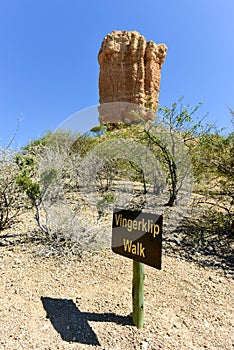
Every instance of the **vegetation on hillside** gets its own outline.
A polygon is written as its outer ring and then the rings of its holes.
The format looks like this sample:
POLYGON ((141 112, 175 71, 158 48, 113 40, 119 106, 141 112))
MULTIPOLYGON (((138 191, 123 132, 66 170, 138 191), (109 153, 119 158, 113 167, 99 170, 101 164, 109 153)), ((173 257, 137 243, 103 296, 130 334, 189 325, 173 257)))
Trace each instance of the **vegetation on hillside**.
MULTIPOLYGON (((154 123, 142 123, 131 125, 118 124, 115 128, 107 127, 94 127, 88 135, 72 135, 64 132, 48 133, 40 139, 34 141, 18 153, 8 150, 0 149, 0 231, 13 225, 17 217, 30 206, 35 209, 35 217, 40 230, 52 240, 58 240, 65 244, 78 233, 74 231, 79 229, 79 224, 76 220, 76 213, 86 209, 87 204, 82 197, 81 193, 92 191, 96 193, 96 213, 98 221, 112 207, 117 197, 117 188, 124 181, 133 185, 138 202, 134 204, 137 209, 143 208, 148 194, 159 196, 162 190, 166 188, 166 195, 163 205, 173 208, 180 200, 180 193, 184 191, 183 183, 193 172, 193 198, 189 220, 182 225, 190 239, 200 241, 211 236, 234 239, 234 148, 233 144, 234 132, 225 135, 214 126, 206 125, 195 117, 199 106, 192 108, 180 100, 169 107, 160 108, 154 123), (147 148, 152 158, 149 173, 143 155, 147 148), (109 151, 114 144, 119 145, 121 139, 123 153, 109 151), (135 148, 132 154, 129 149, 130 142, 134 142, 135 148), (158 177, 159 171, 163 172, 163 180, 159 184, 158 177), (156 170, 152 172, 152 164, 156 170), (85 163, 88 158, 89 163, 85 163)), ((190 181, 186 187, 192 186, 190 181)))

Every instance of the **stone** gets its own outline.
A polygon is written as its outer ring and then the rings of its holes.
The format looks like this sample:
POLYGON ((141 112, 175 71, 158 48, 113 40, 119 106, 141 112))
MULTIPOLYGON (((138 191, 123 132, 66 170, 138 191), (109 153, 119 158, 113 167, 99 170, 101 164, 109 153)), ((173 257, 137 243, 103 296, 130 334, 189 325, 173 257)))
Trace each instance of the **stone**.
POLYGON ((151 98, 150 102, 146 100, 145 103, 150 103, 152 107, 157 107, 158 103, 158 97, 160 89, 161 72, 161 68, 163 63, 166 56, 167 48, 164 44, 156 44, 152 41, 149 41, 146 46, 145 57, 144 61, 145 63, 145 78, 144 82, 145 88, 144 86, 145 96, 151 98))
MULTIPOLYGON (((110 123, 116 123, 120 121, 132 123, 137 120, 137 115, 139 106, 155 111, 158 105, 158 97, 160 88, 161 68, 167 53, 167 46, 164 44, 157 44, 152 41, 146 42, 146 38, 136 31, 113 31, 104 38, 98 56, 98 61, 100 66, 99 81, 99 100, 100 104, 99 111, 101 124, 110 123), (132 113, 132 109, 136 109, 137 113, 132 113), (112 107, 110 103, 116 103, 112 107), (115 113, 116 109, 119 112, 115 113)), ((152 120, 154 117, 153 113, 144 112, 143 120, 152 120)))

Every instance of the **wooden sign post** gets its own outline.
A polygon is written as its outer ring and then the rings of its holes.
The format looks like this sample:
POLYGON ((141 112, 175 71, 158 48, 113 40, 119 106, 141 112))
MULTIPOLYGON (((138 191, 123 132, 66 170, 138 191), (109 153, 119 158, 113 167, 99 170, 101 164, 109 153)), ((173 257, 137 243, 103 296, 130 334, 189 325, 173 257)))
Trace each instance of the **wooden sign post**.
POLYGON ((112 250, 116 253, 134 260, 133 261, 133 275, 132 288, 133 322, 138 328, 142 328, 144 323, 144 264, 160 269, 161 269, 162 243, 162 216, 157 214, 145 213, 120 209, 116 208, 113 213, 112 230, 112 250))
POLYGON ((144 280, 145 276, 144 271, 144 264, 137 261, 133 260, 133 270, 132 291, 132 311, 133 309, 132 318, 133 322, 137 327, 139 329, 143 327, 144 323, 144 280))

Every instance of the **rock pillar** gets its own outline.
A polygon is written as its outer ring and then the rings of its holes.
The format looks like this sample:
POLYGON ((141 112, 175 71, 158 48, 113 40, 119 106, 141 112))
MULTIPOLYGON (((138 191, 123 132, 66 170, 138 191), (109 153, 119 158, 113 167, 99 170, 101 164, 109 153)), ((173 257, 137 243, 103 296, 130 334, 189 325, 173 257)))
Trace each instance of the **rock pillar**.
MULTIPOLYGON (((158 98, 160 86, 160 71, 166 55, 167 49, 166 45, 162 44, 156 44, 152 41, 146 42, 146 39, 136 31, 113 31, 104 38, 98 56, 98 61, 100 66, 99 85, 100 104, 99 109, 101 123, 117 123, 118 121, 129 122, 134 122, 135 117, 128 112, 133 109, 132 106, 135 105, 137 110, 138 106, 156 109, 158 104, 158 98)), ((152 119, 153 117, 146 113, 144 119, 152 119)))

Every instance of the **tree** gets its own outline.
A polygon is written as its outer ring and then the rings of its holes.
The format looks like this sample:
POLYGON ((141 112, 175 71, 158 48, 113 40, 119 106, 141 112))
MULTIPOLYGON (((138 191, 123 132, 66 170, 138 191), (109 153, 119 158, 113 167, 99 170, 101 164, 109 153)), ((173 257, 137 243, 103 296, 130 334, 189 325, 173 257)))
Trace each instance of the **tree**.
MULTIPOLYGON (((122 138, 135 140, 148 148, 155 155, 155 167, 158 161, 165 176, 165 182, 168 188, 168 199, 165 205, 172 207, 178 198, 178 194, 182 189, 185 178, 191 178, 191 164, 189 151, 186 142, 193 138, 199 127, 199 122, 195 123, 192 118, 199 106, 192 108, 189 106, 182 106, 182 99, 177 102, 173 104, 170 108, 166 107, 159 109, 159 113, 156 117, 155 122, 144 122, 144 117, 145 109, 135 112, 135 119, 139 118, 139 123, 127 126, 123 124, 119 123, 117 130, 109 130, 106 134, 107 138, 122 138)), ((129 161, 129 165, 140 175, 144 188, 143 194, 147 194, 147 182, 144 176, 144 171, 133 162, 129 161)), ((154 178, 154 187, 158 194, 158 188, 157 183, 158 179, 154 178)))
POLYGON ((23 209, 25 206, 25 198, 20 188, 16 182, 16 178, 19 172, 17 167, 15 163, 15 158, 18 153, 9 149, 0 149, 0 231, 10 227, 14 223, 16 218, 21 214, 23 209))

